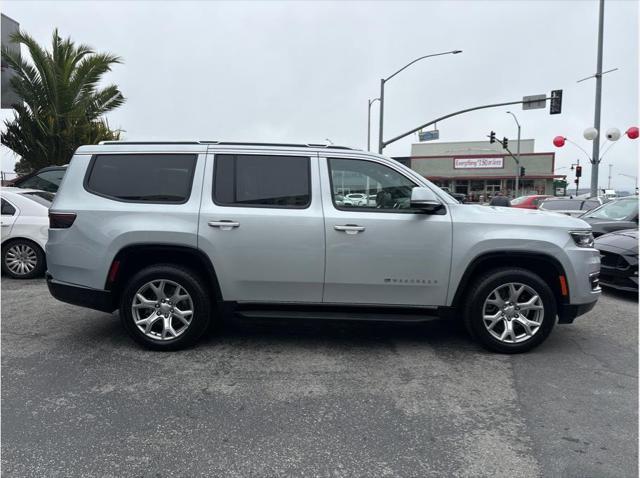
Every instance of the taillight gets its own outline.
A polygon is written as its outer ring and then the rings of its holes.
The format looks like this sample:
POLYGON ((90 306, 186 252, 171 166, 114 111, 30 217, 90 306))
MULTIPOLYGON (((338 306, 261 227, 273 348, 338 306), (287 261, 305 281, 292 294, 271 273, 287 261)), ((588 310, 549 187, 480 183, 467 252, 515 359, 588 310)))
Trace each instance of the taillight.
POLYGON ((53 229, 55 228, 60 229, 69 228, 74 222, 76 218, 76 213, 58 213, 49 211, 49 227, 53 229))

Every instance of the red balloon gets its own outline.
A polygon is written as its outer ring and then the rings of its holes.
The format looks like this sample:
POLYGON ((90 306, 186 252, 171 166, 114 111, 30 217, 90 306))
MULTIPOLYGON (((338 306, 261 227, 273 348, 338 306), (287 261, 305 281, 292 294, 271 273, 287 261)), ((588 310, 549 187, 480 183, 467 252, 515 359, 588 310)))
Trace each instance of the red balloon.
POLYGON ((557 147, 563 147, 565 143, 566 138, 562 136, 556 136, 553 140, 553 144, 557 147))
POLYGON ((638 127, 630 127, 626 132, 627 136, 631 139, 636 139, 638 138, 640 134, 639 129, 638 127))

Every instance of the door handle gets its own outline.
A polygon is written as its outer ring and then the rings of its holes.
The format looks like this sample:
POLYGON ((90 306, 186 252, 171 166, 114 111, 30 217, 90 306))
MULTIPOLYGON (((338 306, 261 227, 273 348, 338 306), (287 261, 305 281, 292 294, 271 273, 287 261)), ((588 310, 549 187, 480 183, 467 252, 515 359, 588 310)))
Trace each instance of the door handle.
POLYGON ((208 224, 211 227, 217 227, 221 229, 222 230, 231 230, 232 228, 236 228, 240 226, 240 223, 229 220, 220 220, 218 221, 209 221, 208 224))
POLYGON ((359 232, 363 232, 365 229, 365 227, 352 224, 347 224, 345 225, 336 225, 335 224, 334 229, 338 231, 342 231, 350 235, 358 234, 359 232))

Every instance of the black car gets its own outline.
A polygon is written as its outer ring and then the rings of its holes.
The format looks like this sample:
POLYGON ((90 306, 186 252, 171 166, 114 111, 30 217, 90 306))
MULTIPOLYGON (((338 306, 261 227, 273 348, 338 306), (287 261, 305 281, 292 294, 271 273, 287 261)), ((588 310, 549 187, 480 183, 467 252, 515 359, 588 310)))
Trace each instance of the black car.
POLYGON ((631 197, 627 197, 608 202, 597 208, 585 213, 578 217, 591 225, 593 230, 594 237, 616 231, 628 229, 638 228, 638 195, 631 197))
POLYGON ((638 228, 633 229, 624 230, 602 235, 595 240, 595 247, 601 252, 601 261, 600 284, 604 286, 610 287, 621 290, 638 292, 638 228))
POLYGON ((62 180, 67 168, 67 164, 60 166, 52 166, 46 167, 34 172, 17 178, 10 181, 6 184, 8 186, 29 189, 35 189, 49 192, 56 193, 62 180))

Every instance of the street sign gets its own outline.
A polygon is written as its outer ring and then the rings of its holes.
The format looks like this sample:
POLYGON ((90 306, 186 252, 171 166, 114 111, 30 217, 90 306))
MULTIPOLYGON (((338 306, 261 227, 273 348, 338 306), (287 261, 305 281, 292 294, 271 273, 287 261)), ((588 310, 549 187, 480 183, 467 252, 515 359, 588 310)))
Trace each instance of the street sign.
POLYGON ((563 90, 554 90, 551 92, 550 109, 550 114, 560 114, 562 109, 562 100, 563 90))
POLYGON ((435 129, 434 130, 424 131, 420 131, 418 135, 419 137, 419 142, 435 140, 439 139, 439 130, 435 129))
POLYGON ((546 95, 542 94, 543 95, 539 95, 523 96, 523 110, 538 109, 544 109, 546 106, 546 95))

